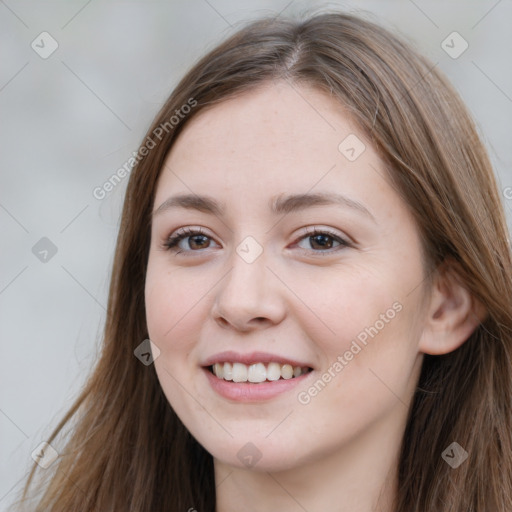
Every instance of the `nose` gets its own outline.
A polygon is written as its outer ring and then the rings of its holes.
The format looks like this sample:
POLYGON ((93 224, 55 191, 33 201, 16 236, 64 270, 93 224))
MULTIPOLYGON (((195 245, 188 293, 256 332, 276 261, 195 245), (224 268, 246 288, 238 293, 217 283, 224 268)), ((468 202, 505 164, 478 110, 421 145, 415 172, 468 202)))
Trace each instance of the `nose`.
POLYGON ((249 263, 234 251, 230 261, 231 269, 216 289, 218 290, 212 309, 213 318, 222 328, 230 328, 245 332, 257 329, 262 329, 280 323, 286 314, 283 285, 268 267, 264 251, 256 260, 249 263))

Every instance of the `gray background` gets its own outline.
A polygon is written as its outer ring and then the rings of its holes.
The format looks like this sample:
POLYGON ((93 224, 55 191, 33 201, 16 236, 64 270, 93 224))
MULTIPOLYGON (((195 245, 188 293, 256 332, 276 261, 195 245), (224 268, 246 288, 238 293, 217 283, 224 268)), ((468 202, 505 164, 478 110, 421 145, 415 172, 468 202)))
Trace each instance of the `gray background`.
POLYGON ((30 467, 32 451, 44 441, 71 404, 96 359, 105 315, 109 276, 127 178, 102 201, 92 195, 136 150, 157 110, 192 62, 247 20, 266 14, 292 14, 317 5, 361 12, 406 37, 445 72, 471 109, 493 160, 509 222, 512 226, 512 149, 512 71, 511 67, 512 33, 508 24, 512 17, 512 0, 456 1, 396 0, 334 2, 201 0, 183 1, 102 1, 21 2, 0 0, 0 144, 0 218, 1 240, 0 263, 0 378, 0 510, 6 510, 30 467), (450 58, 440 44, 455 30, 470 44, 458 59, 450 58), (60 45, 52 55, 43 60, 30 45, 45 30, 60 45), (58 249, 55 255, 36 254, 45 248, 44 236, 58 249))

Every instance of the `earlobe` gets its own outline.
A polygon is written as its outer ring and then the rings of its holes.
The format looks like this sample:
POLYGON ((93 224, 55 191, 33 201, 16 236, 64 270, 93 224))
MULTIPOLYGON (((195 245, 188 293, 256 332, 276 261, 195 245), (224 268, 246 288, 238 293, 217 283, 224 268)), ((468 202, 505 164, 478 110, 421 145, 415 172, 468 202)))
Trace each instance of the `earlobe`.
POLYGON ((429 306, 425 313, 424 327, 419 344, 419 350, 425 354, 436 355, 446 354, 457 349, 466 341, 485 318, 487 314, 486 308, 474 297, 461 280, 457 271, 457 264, 452 261, 446 261, 438 270, 432 286, 429 306))

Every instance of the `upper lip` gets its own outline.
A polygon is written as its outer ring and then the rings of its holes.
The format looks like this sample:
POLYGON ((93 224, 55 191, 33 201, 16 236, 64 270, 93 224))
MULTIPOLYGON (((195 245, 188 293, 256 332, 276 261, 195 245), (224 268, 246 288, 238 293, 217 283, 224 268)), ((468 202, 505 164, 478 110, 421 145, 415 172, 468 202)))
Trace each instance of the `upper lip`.
POLYGON ((209 367, 216 363, 231 362, 237 362, 249 365, 257 363, 265 363, 276 362, 282 364, 289 364, 294 367, 312 367, 309 363, 301 361, 284 356, 263 352, 254 352, 243 354, 232 351, 223 351, 225 352, 218 353, 206 359, 202 364, 202 366, 209 367))

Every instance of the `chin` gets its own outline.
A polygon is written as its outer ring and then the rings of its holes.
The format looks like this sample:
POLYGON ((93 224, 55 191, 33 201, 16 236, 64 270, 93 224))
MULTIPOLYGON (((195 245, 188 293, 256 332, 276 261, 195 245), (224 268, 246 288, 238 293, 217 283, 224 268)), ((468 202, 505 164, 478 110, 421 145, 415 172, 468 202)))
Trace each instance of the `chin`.
POLYGON ((203 444, 207 450, 214 458, 218 462, 238 469, 259 472, 277 472, 289 470, 296 467, 300 464, 300 460, 297 456, 297 450, 295 446, 284 447, 282 444, 278 447, 269 442, 259 441, 254 442, 248 441, 238 442, 231 440, 229 444, 223 443, 215 446, 213 450, 209 449, 208 444, 203 444))

